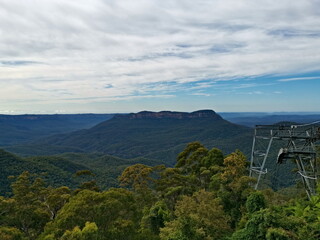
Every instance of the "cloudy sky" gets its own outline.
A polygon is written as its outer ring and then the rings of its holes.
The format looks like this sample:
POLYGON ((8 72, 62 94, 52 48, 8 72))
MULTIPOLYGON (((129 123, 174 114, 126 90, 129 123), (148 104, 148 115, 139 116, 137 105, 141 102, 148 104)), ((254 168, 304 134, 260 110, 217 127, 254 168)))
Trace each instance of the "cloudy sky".
POLYGON ((201 109, 213 109, 219 112, 246 111, 320 111, 320 0, 262 0, 89 0, 0 0, 0 113, 75 113, 92 112, 97 113, 134 112, 144 110, 166 110, 189 111, 201 109))

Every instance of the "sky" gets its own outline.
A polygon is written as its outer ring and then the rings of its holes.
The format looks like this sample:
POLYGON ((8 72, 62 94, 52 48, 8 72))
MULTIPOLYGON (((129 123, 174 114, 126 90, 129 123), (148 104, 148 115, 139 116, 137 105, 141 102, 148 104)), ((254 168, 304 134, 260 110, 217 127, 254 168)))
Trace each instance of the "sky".
POLYGON ((0 0, 0 114, 45 113, 110 113, 169 110, 190 112, 201 109, 212 109, 218 112, 320 112, 320 0, 260 0, 112 0, 0 0))

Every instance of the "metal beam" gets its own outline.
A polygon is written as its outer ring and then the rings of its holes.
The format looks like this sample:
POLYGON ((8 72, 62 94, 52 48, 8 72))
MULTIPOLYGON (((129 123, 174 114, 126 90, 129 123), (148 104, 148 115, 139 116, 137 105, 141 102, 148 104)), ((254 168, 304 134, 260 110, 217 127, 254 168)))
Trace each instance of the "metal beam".
POLYGON ((262 174, 266 174, 267 170, 265 168, 272 146, 273 140, 280 140, 287 144, 286 149, 277 156, 282 158, 277 160, 279 164, 285 162, 284 160, 291 159, 295 161, 299 171, 298 172, 300 175, 306 191, 309 198, 316 193, 316 184, 318 176, 315 145, 320 139, 320 121, 315 123, 300 125, 257 125, 254 132, 250 163, 250 176, 258 178, 254 189, 258 189, 262 174))

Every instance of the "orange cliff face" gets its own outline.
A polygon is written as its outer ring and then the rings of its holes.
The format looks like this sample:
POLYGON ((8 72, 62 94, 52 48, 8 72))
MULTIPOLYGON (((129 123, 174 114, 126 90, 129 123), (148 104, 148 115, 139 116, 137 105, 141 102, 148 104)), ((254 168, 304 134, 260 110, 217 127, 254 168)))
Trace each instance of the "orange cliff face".
POLYGON ((189 113, 185 112, 178 112, 164 111, 158 112, 144 111, 137 113, 133 113, 120 115, 120 114, 115 116, 115 118, 128 119, 162 119, 166 118, 173 119, 186 119, 205 118, 209 118, 219 120, 217 119, 222 119, 221 116, 216 113, 212 110, 201 110, 189 113))

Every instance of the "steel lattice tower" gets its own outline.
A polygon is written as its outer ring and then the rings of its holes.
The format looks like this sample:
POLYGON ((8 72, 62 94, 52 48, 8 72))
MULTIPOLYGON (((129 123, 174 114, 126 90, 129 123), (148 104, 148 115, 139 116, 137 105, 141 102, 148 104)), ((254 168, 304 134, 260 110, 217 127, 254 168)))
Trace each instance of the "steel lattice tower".
POLYGON ((315 145, 320 141, 320 128, 319 121, 315 123, 300 125, 257 125, 255 129, 251 155, 250 170, 250 176, 258 179, 254 189, 257 189, 259 185, 262 175, 267 173, 266 163, 271 150, 273 147, 275 140, 282 142, 284 147, 279 149, 278 157, 275 161, 279 164, 284 163, 289 159, 293 160, 297 164, 298 174, 300 175, 307 194, 309 198, 316 193, 316 185, 318 177, 317 164, 317 157, 315 145))

